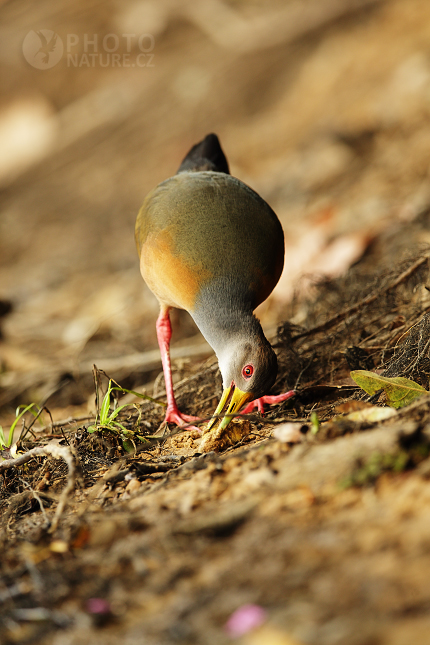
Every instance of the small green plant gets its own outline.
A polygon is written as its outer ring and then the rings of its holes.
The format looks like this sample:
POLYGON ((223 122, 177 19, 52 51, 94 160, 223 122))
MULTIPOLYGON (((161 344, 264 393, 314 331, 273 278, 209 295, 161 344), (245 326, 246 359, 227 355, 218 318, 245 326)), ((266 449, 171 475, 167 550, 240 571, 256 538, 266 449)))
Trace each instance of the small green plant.
POLYGON ((13 437, 16 426, 18 422, 27 412, 31 412, 36 418, 40 415, 41 411, 35 403, 32 403, 28 405, 22 405, 18 406, 15 413, 16 417, 10 428, 9 433, 7 440, 3 429, 0 424, 0 449, 4 450, 8 448, 12 445, 13 437))
MULTIPOLYGON (((99 413, 96 418, 96 423, 87 428, 88 432, 92 433, 100 429, 108 429, 116 432, 120 431, 126 433, 129 431, 118 421, 116 419, 121 410, 129 406, 131 404, 126 404, 116 407, 110 412, 111 404, 111 394, 114 389, 119 389, 113 387, 112 380, 109 380, 108 388, 101 405, 99 413)), ((115 398, 114 401, 115 406, 115 398)))
POLYGON ((320 428, 320 422, 316 413, 317 412, 312 412, 311 415, 310 419, 311 423, 311 434, 316 435, 318 432, 320 428))
POLYGON ((133 403, 117 406, 116 399, 112 395, 112 391, 118 391, 122 393, 129 393, 139 397, 156 403, 165 406, 165 403, 154 399, 145 394, 141 394, 121 387, 116 384, 114 387, 112 379, 109 379, 108 389, 103 398, 100 410, 96 417, 96 422, 88 427, 87 430, 90 434, 100 430, 107 430, 121 435, 124 449, 128 452, 132 452, 135 448, 133 441, 136 438, 143 442, 149 442, 147 438, 127 429, 117 418, 120 412, 127 407, 134 407, 133 403), (113 405, 113 410, 110 409, 113 405))

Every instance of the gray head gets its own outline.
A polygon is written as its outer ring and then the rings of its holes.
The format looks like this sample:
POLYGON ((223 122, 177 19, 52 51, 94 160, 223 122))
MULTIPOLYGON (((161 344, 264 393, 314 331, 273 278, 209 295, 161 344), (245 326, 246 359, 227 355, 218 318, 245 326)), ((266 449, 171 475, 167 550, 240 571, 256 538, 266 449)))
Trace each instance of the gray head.
POLYGON ((208 430, 214 426, 220 415, 226 415, 221 420, 218 427, 220 430, 226 427, 231 420, 233 412, 237 412, 248 402, 261 397, 268 392, 276 380, 277 372, 277 358, 270 344, 265 337, 258 321, 252 316, 252 322, 238 333, 229 336, 222 347, 218 346, 216 349, 219 365, 223 380, 223 393, 215 414, 208 426, 208 430))
MULTIPOLYGON (((277 358, 270 344, 264 335, 260 322, 252 313, 254 306, 253 295, 249 287, 247 288, 237 276, 229 277, 218 281, 212 281, 202 289, 196 308, 192 315, 200 330, 216 353, 223 380, 223 394, 214 415, 228 414, 239 411, 244 404, 267 394, 277 377, 277 358)), ((232 417, 227 415, 222 421, 219 427, 225 429, 232 417)), ((214 426, 215 418, 210 423, 208 428, 214 426)))
POLYGON ((223 380, 223 387, 228 389, 233 383, 236 388, 252 396, 249 401, 260 397, 268 392, 275 382, 277 374, 277 359, 275 353, 261 330, 261 335, 241 338, 227 344, 218 354, 219 365, 223 380))

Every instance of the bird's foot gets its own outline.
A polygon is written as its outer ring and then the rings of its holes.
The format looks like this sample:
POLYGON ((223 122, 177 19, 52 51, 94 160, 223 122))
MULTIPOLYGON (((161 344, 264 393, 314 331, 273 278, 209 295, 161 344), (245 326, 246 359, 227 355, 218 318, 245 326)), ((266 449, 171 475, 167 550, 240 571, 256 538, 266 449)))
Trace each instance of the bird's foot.
POLYGON ((285 393, 278 395, 270 395, 261 397, 253 401, 246 405, 241 412, 243 414, 248 414, 252 412, 256 409, 262 414, 264 414, 264 404, 272 405, 273 404, 278 404, 290 398, 296 394, 296 390, 292 390, 285 393))
MULTIPOLYGON (((200 420, 199 417, 188 415, 180 412, 178 408, 176 406, 172 407, 168 407, 163 424, 175 423, 178 427, 182 427, 185 424, 189 424, 200 420)), ((188 425, 183 429, 190 430, 198 430, 201 434, 201 429, 196 426, 192 425, 188 425)))

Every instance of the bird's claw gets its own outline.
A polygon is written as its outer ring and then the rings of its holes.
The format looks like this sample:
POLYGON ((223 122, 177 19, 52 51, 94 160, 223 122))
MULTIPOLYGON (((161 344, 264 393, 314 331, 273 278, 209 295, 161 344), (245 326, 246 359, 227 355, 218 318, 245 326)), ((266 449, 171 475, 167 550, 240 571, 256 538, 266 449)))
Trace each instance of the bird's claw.
POLYGON ((252 412, 256 409, 262 414, 264 414, 264 404, 272 405, 273 404, 278 404, 290 398, 296 394, 296 390, 292 390, 285 393, 278 395, 269 395, 261 397, 258 399, 256 399, 245 406, 242 410, 242 414, 248 414, 252 412))
POLYGON ((168 409, 164 419, 163 424, 168 425, 166 424, 172 423, 176 425, 180 428, 185 425, 184 430, 196 430, 201 434, 201 429, 196 426, 192 425, 187 425, 196 421, 200 421, 199 417, 188 415, 180 412, 178 408, 168 409))

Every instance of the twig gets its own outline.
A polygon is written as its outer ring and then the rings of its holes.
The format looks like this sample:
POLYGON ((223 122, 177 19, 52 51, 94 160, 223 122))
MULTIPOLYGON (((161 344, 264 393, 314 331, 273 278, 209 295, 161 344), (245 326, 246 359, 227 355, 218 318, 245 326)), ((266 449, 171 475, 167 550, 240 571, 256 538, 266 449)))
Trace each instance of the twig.
MULTIPOLYGON (((139 393, 135 391, 128 390, 128 389, 123 387, 116 381, 106 373, 106 371, 94 365, 94 368, 97 372, 97 378, 99 379, 100 375, 105 376, 108 381, 114 383, 116 387, 111 389, 111 394, 117 404, 120 396, 120 392, 128 394, 132 394, 138 398, 143 398, 143 399, 162 406, 167 408, 167 404, 163 401, 158 400, 155 398, 151 397, 145 393, 139 393)), ((162 372, 160 376, 163 376, 162 372)))
MULTIPOLYGON (((392 325, 393 321, 392 316, 385 324, 378 328, 371 334, 360 341, 357 345, 359 347, 364 345, 376 336, 378 336, 378 341, 380 332, 388 328, 392 325)), ((383 314, 380 314, 371 320, 367 322, 367 326, 371 327, 382 319, 387 315, 385 311, 383 314)), ((404 327, 406 323, 390 331, 400 331, 404 327)), ((389 312, 391 314, 397 311, 399 307, 397 307, 389 312)))
POLYGON ((72 454, 68 447, 58 445, 56 442, 51 442, 42 447, 38 447, 34 448, 14 459, 6 460, 0 463, 0 473, 12 467, 16 467, 28 462, 34 457, 43 456, 51 456, 57 459, 63 458, 68 467, 68 481, 60 496, 57 508, 49 530, 52 534, 56 529, 70 493, 74 489, 75 481, 75 467, 72 454))
POLYGON ((32 428, 35 423, 39 418, 43 411, 47 411, 46 412, 49 416, 51 420, 51 428, 53 421, 52 416, 50 410, 45 406, 41 406, 37 414, 33 419, 28 428, 23 427, 22 431, 18 440, 18 443, 23 441, 27 433, 30 432, 35 440, 36 436, 32 430, 32 428))
POLYGON ((425 355, 428 350, 430 346, 430 339, 428 339, 422 351, 416 355, 415 360, 411 363, 404 369, 404 373, 407 374, 411 374, 419 362, 421 358, 425 355))
POLYGON ((341 312, 325 322, 310 329, 304 331, 292 337, 293 341, 303 337, 329 329, 352 314, 357 312, 360 308, 365 307, 375 301, 381 296, 396 287, 409 277, 419 268, 428 261, 428 256, 424 256, 417 261, 401 274, 391 283, 382 289, 372 294, 367 296, 360 301, 341 312))
POLYGON ((81 506, 80 510, 78 512, 78 516, 81 517, 86 513, 90 506, 98 497, 103 488, 109 482, 109 478, 111 481, 119 471, 123 469, 126 464, 127 460, 123 458, 115 462, 108 470, 89 491, 87 499, 81 506))
POLYGON ((22 478, 20 478, 21 482, 27 487, 33 496, 39 504, 41 511, 46 523, 46 525, 49 525, 49 520, 46 513, 42 500, 40 496, 31 486, 31 485, 22 478))
POLYGON ((309 360, 306 365, 302 368, 297 378, 293 389, 296 390, 298 389, 300 381, 304 373, 308 368, 311 364, 315 357, 316 353, 314 350, 311 355, 309 360))
POLYGON ((100 374, 98 369, 94 363, 92 369, 95 391, 96 400, 95 398, 96 406, 96 424, 99 415, 100 409, 100 400, 99 396, 100 380, 100 374))

